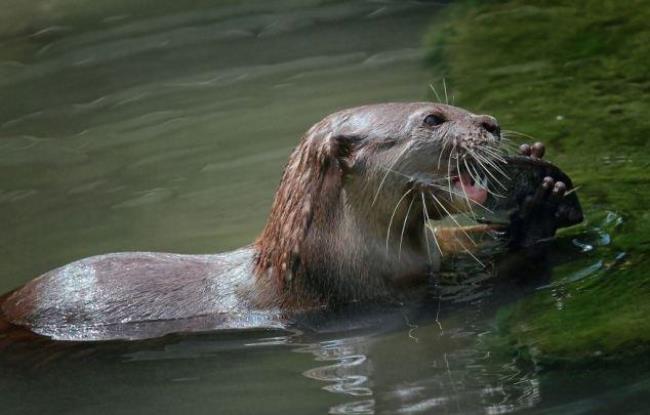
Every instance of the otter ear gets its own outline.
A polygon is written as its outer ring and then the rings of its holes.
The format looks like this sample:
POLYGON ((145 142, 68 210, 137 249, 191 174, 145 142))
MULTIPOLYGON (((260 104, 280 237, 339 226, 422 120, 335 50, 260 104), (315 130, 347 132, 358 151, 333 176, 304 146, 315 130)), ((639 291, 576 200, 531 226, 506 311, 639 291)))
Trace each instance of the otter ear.
POLYGON ((362 138, 358 136, 346 135, 335 135, 330 140, 330 155, 335 159, 336 159, 343 173, 346 174, 352 169, 355 153, 359 146, 362 140, 362 138))

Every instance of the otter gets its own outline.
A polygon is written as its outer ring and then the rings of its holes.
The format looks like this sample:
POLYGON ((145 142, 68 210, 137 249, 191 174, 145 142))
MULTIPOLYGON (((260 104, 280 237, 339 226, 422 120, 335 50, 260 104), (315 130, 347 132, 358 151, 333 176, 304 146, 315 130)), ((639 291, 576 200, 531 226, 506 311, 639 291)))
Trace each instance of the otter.
MULTIPOLYGON (((139 252, 115 253, 82 259, 41 275, 0 298, 1 315, 6 327, 19 327, 37 335, 59 340, 82 341, 153 338, 172 333, 223 329, 284 328, 296 313, 327 309, 350 303, 395 303, 419 296, 431 275, 433 258, 443 252, 425 222, 483 206, 490 194, 488 182, 498 173, 503 139, 498 122, 489 115, 477 115, 460 108, 437 102, 375 104, 344 110, 329 115, 309 129, 290 156, 263 231, 251 245, 231 252, 205 255, 139 252)), ((540 185, 546 194, 563 196, 568 186, 549 177, 540 185)), ((543 146, 522 149, 525 156, 542 158, 543 146)))

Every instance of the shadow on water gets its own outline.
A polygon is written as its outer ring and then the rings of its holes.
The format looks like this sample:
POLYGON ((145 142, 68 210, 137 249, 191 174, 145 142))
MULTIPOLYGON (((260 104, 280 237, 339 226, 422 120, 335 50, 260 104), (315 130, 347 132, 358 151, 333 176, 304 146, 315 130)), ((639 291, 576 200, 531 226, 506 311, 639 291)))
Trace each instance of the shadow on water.
POLYGON ((12 2, 0 15, 0 215, 4 220, 0 242, 0 290, 6 291, 51 268, 91 254, 130 250, 213 252, 244 246, 261 229, 285 159, 303 132, 324 115, 342 107, 381 101, 411 101, 426 98, 428 83, 445 76, 458 104, 497 115, 503 125, 538 136, 549 143, 550 156, 574 178, 585 206, 587 223, 563 233, 545 256, 502 257, 500 266, 479 270, 465 259, 451 261, 427 302, 411 307, 342 310, 339 315, 309 316, 292 331, 228 333, 168 337, 145 342, 94 344, 9 343, 0 351, 0 404, 3 413, 145 414, 150 413, 562 413, 642 413, 648 407, 647 316, 648 206, 647 106, 641 97, 648 91, 647 68, 639 69, 648 45, 642 4, 629 10, 609 1, 581 13, 572 5, 522 5, 517 2, 439 2, 311 1, 192 2, 193 7, 169 0, 139 8, 126 1, 95 1, 91 7, 76 1, 12 2), (426 56, 438 59, 431 67, 421 65, 426 56), (421 47, 425 31, 430 30, 427 47, 421 47))

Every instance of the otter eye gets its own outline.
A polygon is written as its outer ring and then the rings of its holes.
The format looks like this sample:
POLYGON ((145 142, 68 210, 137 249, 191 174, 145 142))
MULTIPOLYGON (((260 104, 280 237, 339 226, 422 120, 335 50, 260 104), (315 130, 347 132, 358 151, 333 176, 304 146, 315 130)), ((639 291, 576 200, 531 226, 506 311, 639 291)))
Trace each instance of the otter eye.
POLYGON ((440 125, 446 121, 443 117, 438 115, 433 114, 429 114, 424 120, 424 123, 429 126, 436 126, 440 125))

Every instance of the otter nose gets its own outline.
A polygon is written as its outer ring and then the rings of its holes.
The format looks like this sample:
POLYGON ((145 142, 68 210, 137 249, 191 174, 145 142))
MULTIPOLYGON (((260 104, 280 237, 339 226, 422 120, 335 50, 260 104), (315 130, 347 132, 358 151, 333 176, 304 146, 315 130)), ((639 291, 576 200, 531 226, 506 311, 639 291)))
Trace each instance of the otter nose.
POLYGON ((494 117, 486 115, 476 116, 476 122, 480 127, 484 129, 498 138, 500 138, 500 127, 497 121, 494 117))

